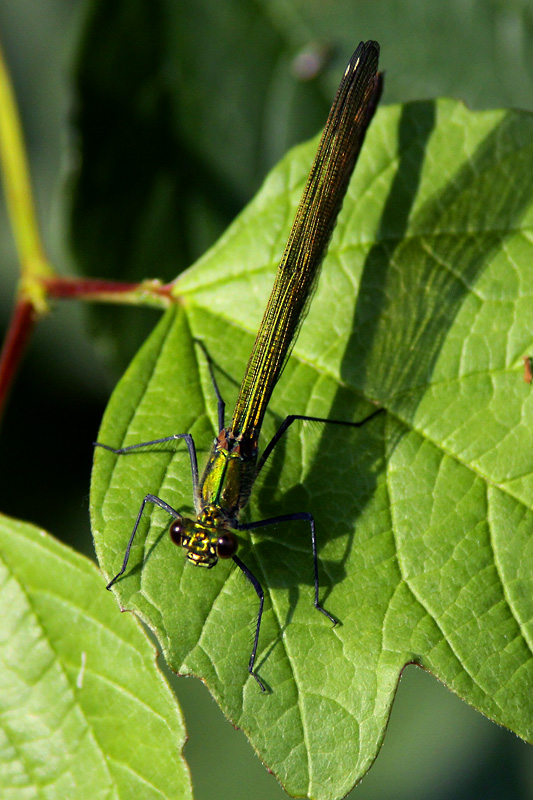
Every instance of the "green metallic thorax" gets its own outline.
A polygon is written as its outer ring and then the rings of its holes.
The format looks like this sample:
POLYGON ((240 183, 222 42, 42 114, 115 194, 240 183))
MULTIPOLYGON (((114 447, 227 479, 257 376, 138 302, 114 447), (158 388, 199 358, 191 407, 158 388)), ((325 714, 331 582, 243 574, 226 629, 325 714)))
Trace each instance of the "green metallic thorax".
POLYGON ((215 565, 218 559, 217 551, 221 535, 236 525, 240 511, 247 503, 256 474, 257 443, 241 436, 234 437, 231 430, 226 428, 221 431, 215 441, 199 485, 199 507, 196 519, 181 518, 179 544, 186 549, 188 559, 197 565, 209 568, 215 565))
POLYGON ((257 445, 239 437, 235 438, 232 434, 231 430, 226 428, 221 431, 215 441, 200 483, 200 500, 202 509, 213 505, 219 507, 228 520, 233 520, 237 518, 240 511, 247 503, 256 474, 257 445))

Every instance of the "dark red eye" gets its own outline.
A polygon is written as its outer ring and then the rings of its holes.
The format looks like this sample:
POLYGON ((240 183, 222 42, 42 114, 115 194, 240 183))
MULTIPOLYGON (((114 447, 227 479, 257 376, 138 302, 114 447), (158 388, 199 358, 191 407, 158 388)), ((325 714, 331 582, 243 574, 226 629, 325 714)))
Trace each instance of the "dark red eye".
POLYGON ((175 519, 169 527, 169 532, 172 542, 178 546, 182 546, 183 542, 183 524, 181 519, 175 519))
POLYGON ((238 545, 236 537, 230 532, 226 532, 220 536, 217 541, 217 554, 219 558, 224 559, 232 557, 236 553, 238 545))

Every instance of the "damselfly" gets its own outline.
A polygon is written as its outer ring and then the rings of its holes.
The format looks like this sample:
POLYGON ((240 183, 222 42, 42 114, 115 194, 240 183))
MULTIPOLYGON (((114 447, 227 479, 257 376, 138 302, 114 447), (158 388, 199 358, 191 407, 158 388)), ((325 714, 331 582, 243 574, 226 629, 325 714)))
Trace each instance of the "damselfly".
POLYGON ((195 565, 211 568, 221 559, 232 559, 255 589, 260 602, 248 670, 264 692, 264 685, 254 670, 265 595, 261 583, 236 554, 237 540, 233 531, 242 531, 303 519, 310 527, 314 566, 314 606, 335 625, 337 620, 320 605, 317 545, 314 518, 310 512, 294 512, 249 523, 239 522, 240 512, 248 502, 253 484, 279 440, 296 419, 349 425, 357 428, 380 411, 359 422, 345 422, 292 414, 286 418, 258 459, 258 442, 264 417, 272 392, 280 377, 308 308, 353 169, 380 96, 382 81, 378 69, 379 45, 369 40, 359 45, 346 68, 324 130, 277 274, 273 289, 248 363, 230 424, 225 427, 224 408, 209 358, 208 363, 218 400, 219 433, 215 440, 203 474, 199 477, 195 444, 190 434, 186 433, 118 449, 98 444, 118 455, 139 448, 179 439, 184 439, 190 457, 196 518, 187 519, 164 500, 148 493, 142 503, 126 549, 121 569, 108 584, 109 589, 126 570, 132 546, 146 503, 156 504, 174 518, 169 530, 172 541, 186 550, 188 559, 195 565))

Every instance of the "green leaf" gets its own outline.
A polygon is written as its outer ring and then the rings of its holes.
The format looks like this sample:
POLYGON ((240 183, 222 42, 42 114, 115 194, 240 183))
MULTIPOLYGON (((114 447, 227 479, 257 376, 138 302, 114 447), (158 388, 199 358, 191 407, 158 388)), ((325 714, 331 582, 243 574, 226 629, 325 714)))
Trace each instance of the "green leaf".
MULTIPOLYGON (((287 413, 360 420, 379 403, 387 412, 357 431, 335 426, 295 425, 275 450, 254 490, 247 521, 295 511, 312 511, 318 527, 322 604, 343 623, 334 630, 314 608, 309 530, 297 521, 242 536, 241 557, 265 587, 266 601, 256 668, 270 691, 263 696, 247 670, 257 607, 254 591, 230 562, 209 571, 194 569, 167 537, 168 514, 149 506, 116 591, 122 605, 137 612, 156 632, 172 669, 201 676, 233 723, 244 729, 258 753, 291 794, 319 798, 341 798, 370 766, 381 744, 401 669, 411 661, 430 671, 466 701, 529 741, 533 740, 533 605, 532 500, 533 394, 522 378, 522 356, 533 350, 531 327, 533 186, 533 119, 530 114, 502 111, 474 113, 452 100, 382 108, 373 121, 325 263, 316 297, 266 417, 263 447, 287 413)), ((293 151, 271 174, 260 192, 217 245, 175 285, 179 303, 163 319, 133 362, 112 397, 98 439, 116 448, 188 431, 205 457, 216 431, 216 406, 204 356, 193 340, 201 338, 210 353, 229 408, 236 394, 316 144, 312 142, 293 151)), ((97 555, 107 576, 118 573, 140 503, 147 492, 156 494, 185 514, 192 511, 191 476, 185 447, 150 447, 121 457, 97 450, 91 501, 97 555)))
POLYGON ((103 589, 101 575, 92 563, 28 524, 0 517, 0 554, 2 623, 0 654, 2 664, 0 691, 2 744, 1 797, 39 797, 83 800, 101 798, 190 798, 191 794, 189 773, 180 752, 185 740, 182 720, 171 691, 155 665, 154 650, 131 615, 118 615, 112 599, 103 589))

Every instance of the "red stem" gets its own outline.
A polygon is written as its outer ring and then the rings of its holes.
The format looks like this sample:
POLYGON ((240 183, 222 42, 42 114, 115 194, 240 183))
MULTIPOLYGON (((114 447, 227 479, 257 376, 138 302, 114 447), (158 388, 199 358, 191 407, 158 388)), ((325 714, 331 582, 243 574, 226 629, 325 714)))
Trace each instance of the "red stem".
POLYGON ((19 367, 30 336, 38 316, 32 304, 25 298, 16 303, 0 356, 0 417, 4 407, 15 375, 19 367))
MULTIPOLYGON (((102 279, 53 277, 41 279, 41 282, 50 296, 57 298, 71 298, 103 295, 131 293, 139 289, 143 285, 138 283, 128 283, 102 279)), ((150 285, 149 292, 156 295, 170 296, 171 283, 163 286, 150 285)))
MULTIPOLYGON (((130 283, 99 279, 51 277, 52 278, 40 278, 39 282, 49 297, 66 299, 73 298, 111 300, 125 294, 131 294, 130 303, 137 293, 146 293, 147 297, 159 297, 168 302, 174 302, 171 292, 172 284, 160 285, 156 282, 130 283)), ((13 380, 18 369, 34 326, 40 315, 31 300, 21 292, 15 306, 0 356, 0 418, 3 411, 13 380)))

